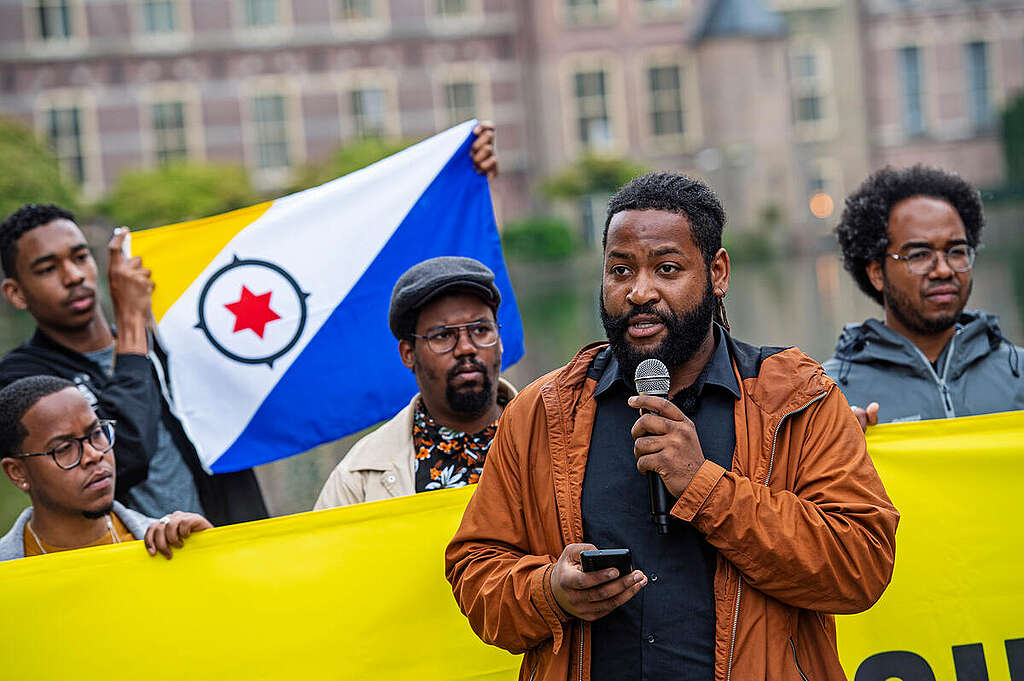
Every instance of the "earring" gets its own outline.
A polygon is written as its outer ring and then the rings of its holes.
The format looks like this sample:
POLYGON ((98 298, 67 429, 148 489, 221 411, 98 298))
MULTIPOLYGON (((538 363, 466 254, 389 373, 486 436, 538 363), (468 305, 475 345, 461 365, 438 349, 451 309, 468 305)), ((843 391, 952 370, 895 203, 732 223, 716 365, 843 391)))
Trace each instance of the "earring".
POLYGON ((28 488, 28 484, 24 482, 22 482, 20 486, 24 489, 26 489, 28 488))

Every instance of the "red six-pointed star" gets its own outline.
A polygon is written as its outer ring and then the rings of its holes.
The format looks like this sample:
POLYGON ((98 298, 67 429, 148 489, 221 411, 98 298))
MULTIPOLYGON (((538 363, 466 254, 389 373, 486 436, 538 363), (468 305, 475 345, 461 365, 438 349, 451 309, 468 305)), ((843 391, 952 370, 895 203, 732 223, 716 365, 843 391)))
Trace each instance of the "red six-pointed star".
POLYGON ((233 332, 237 333, 248 328, 263 339, 266 325, 274 320, 281 319, 279 315, 270 308, 271 291, 255 296, 247 287, 243 285, 239 301, 224 305, 226 308, 234 314, 236 318, 233 332))

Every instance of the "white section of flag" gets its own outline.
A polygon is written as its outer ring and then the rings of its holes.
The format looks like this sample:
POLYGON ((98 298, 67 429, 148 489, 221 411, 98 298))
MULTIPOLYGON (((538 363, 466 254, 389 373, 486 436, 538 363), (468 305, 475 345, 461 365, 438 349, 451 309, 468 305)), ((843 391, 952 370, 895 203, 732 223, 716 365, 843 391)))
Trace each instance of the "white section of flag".
POLYGON ((470 134, 476 122, 470 120, 373 165, 320 186, 276 200, 263 215, 236 235, 169 309, 158 326, 163 344, 174 350, 169 359, 171 385, 181 419, 206 469, 230 447, 281 377, 366 270, 428 186, 470 134), (288 271, 307 294, 308 320, 297 345, 270 366, 266 364, 241 365, 216 350, 196 327, 200 291, 214 272, 230 263, 234 257, 268 259, 288 271))

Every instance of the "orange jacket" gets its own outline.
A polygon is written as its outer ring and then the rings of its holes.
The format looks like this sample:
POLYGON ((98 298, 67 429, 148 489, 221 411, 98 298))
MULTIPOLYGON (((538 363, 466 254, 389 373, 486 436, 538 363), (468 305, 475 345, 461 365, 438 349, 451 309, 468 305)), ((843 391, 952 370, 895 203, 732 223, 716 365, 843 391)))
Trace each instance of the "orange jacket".
MULTIPOLYGON (((727 337, 742 395, 735 405, 736 448, 730 472, 707 460, 672 509, 672 514, 693 524, 719 552, 713 589, 716 603, 715 677, 717 681, 764 679, 842 679, 832 614, 865 611, 879 598, 892 576, 898 516, 866 451, 864 436, 844 397, 818 364, 796 349, 755 348, 727 337)), ((516 653, 525 652, 520 680, 589 680, 589 624, 564 617, 551 595, 548 573, 566 545, 583 541, 580 496, 596 406, 593 396, 597 381, 587 378, 588 368, 604 343, 584 347, 568 365, 543 377, 523 390, 502 415, 483 475, 446 554, 446 574, 457 601, 476 633, 486 642, 516 653)))

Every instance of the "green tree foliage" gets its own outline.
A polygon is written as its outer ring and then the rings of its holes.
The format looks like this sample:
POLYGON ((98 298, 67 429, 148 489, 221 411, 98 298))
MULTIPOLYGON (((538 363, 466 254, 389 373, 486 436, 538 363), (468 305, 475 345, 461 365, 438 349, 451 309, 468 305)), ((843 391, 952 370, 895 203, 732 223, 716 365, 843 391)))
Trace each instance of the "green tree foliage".
POLYGON ((534 261, 551 261, 568 259, 574 252, 575 246, 573 235, 568 224, 560 219, 547 216, 536 216, 507 224, 502 232, 503 249, 507 256, 514 259, 534 261))
POLYGON ((1007 166, 1007 179, 1009 184, 1019 184, 1024 183, 1024 92, 1007 105, 1002 114, 1002 131, 1003 145, 1007 166))
POLYGON ((0 174, 0 218, 5 217, 25 203, 53 203, 76 212, 79 207, 77 193, 74 187, 62 177, 57 159, 47 147, 35 137, 31 131, 20 123, 0 116, 0 157, 3 161, 3 170, 0 174))
POLYGON ((612 194, 619 188, 634 178, 648 172, 648 169, 628 159, 587 154, 583 156, 574 163, 550 178, 542 186, 542 192, 551 199, 577 199, 596 194, 612 194))
POLYGON ((152 169, 142 169, 122 173, 113 188, 97 206, 101 214, 116 224, 137 228, 151 227, 205 217, 259 203, 260 197, 253 189, 245 169, 236 165, 178 162, 152 169))
POLYGON ((414 141, 403 139, 393 139, 373 137, 351 141, 337 148, 326 163, 311 164, 299 170, 292 187, 292 191, 298 191, 322 184, 365 167, 410 146, 414 141))

